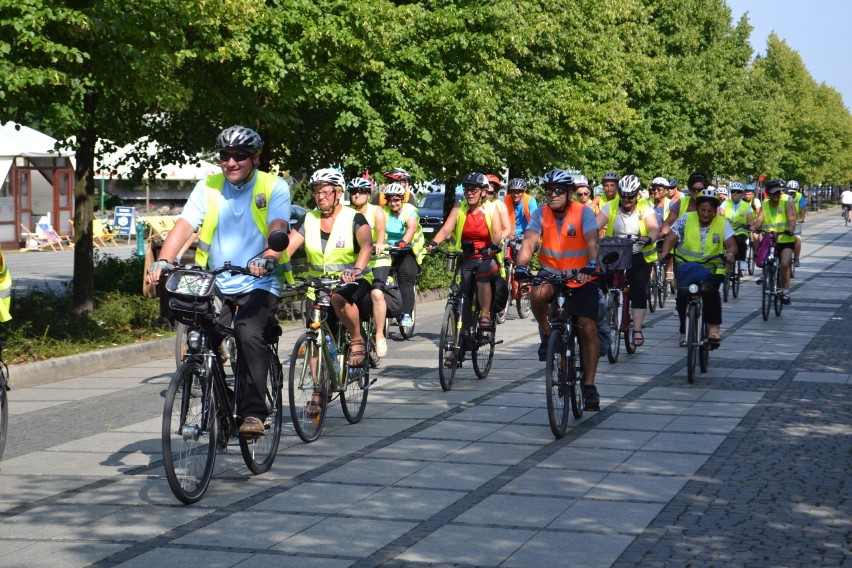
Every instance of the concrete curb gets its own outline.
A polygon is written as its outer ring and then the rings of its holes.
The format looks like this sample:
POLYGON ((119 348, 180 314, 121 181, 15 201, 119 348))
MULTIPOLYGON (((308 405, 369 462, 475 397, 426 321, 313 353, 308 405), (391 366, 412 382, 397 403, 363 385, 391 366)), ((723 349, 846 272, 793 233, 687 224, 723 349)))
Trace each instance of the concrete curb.
POLYGON ((96 373, 116 368, 143 363, 153 360, 173 356, 175 341, 174 337, 112 348, 47 360, 10 366, 10 381, 12 388, 35 386, 96 373))
MULTIPOLYGON (((172 357, 174 353, 175 338, 168 338, 116 347, 47 360, 10 366, 10 382, 13 389, 18 388, 36 386, 97 373, 115 368, 145 363, 152 360, 172 357)), ((418 301, 422 303, 439 300, 446 298, 447 289, 418 292, 418 301)))

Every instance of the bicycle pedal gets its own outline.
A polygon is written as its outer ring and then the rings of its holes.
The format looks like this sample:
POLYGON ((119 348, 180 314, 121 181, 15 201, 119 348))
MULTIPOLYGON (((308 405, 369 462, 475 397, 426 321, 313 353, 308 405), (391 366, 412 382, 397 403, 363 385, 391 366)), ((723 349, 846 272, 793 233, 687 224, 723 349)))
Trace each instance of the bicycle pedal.
POLYGON ((501 339, 502 340, 496 340, 494 341, 494 345, 498 345, 503 343, 505 341, 501 339))
POLYGON ((364 390, 369 390, 372 385, 377 382, 377 378, 373 378, 364 388, 364 390))

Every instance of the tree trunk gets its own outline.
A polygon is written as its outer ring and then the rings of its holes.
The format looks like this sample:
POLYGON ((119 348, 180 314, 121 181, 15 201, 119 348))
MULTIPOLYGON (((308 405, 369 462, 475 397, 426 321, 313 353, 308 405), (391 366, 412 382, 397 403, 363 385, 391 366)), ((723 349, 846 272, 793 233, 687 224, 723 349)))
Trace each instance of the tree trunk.
POLYGON ((75 178, 74 232, 75 236, 73 282, 73 308, 76 314, 91 313, 94 307, 94 281, 93 236, 94 156, 97 137, 94 124, 94 115, 97 104, 97 93, 87 93, 84 97, 84 111, 88 121, 77 135, 77 144, 75 178))

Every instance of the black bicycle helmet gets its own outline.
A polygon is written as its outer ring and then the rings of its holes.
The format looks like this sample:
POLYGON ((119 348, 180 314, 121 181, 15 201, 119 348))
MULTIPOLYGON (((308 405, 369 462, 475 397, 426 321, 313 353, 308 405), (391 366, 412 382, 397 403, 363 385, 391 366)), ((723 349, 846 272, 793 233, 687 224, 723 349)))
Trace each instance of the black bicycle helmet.
POLYGON ((780 179, 775 179, 766 182, 764 186, 764 190, 768 193, 772 194, 783 191, 786 185, 785 181, 780 179))
POLYGON ((489 183, 487 178, 484 174, 477 172, 471 172, 464 177, 462 181, 462 186, 470 186, 470 185, 482 188, 489 188, 489 183))
POLYGON ((686 186, 687 188, 691 189, 692 185, 700 181, 705 187, 705 188, 709 186, 709 182, 707 178, 703 173, 695 172, 689 176, 686 186))
POLYGON ((251 129, 243 126, 236 125, 225 129, 218 135, 216 142, 216 150, 235 149, 246 151, 252 154, 256 154, 260 152, 264 143, 258 133, 251 129))

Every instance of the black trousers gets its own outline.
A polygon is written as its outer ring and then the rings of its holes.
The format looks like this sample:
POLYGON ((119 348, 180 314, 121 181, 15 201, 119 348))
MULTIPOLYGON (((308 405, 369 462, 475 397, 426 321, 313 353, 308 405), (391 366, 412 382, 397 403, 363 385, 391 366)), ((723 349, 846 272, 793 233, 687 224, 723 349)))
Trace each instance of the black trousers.
POLYGON ((247 293, 234 296, 228 296, 226 305, 231 310, 224 310, 220 320, 224 324, 233 320, 233 327, 236 333, 238 356, 237 368, 240 393, 240 404, 237 412, 242 418, 255 417, 263 421, 267 416, 267 406, 265 397, 269 360, 267 345, 263 337, 263 332, 278 300, 275 295, 264 290, 257 290, 247 293))

